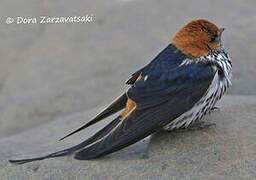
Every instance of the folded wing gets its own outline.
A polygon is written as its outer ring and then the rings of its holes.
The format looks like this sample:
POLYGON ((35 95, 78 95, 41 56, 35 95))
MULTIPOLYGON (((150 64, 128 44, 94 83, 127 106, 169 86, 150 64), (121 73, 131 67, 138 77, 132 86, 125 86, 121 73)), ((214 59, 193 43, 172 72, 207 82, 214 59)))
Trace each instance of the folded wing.
POLYGON ((185 67, 180 67, 172 72, 164 72, 161 76, 144 81, 143 78, 135 83, 127 92, 129 98, 136 102, 136 109, 128 116, 106 136, 99 140, 89 145, 76 153, 75 158, 84 160, 85 159, 93 159, 114 152, 132 144, 142 139, 155 132, 175 119, 188 110, 193 107, 195 103, 199 101, 208 89, 214 76, 215 72, 211 67, 205 64, 192 64, 185 67))

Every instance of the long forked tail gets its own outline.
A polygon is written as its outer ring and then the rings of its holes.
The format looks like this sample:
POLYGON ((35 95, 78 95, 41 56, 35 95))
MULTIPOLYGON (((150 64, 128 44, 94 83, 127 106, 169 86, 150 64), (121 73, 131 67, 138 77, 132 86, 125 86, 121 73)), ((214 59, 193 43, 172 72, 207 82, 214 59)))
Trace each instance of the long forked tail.
POLYGON ((36 161, 51 158, 68 155, 85 147, 104 137, 109 134, 109 132, 117 126, 121 121, 121 120, 120 116, 119 116, 98 132, 90 138, 81 143, 70 148, 53 153, 43 156, 34 158, 17 160, 10 160, 8 161, 14 164, 22 164, 34 161, 36 161))
POLYGON ((119 111, 125 107, 126 106, 127 98, 128 100, 126 93, 124 93, 115 100, 105 109, 94 118, 90 121, 81 127, 72 132, 60 139, 58 140, 60 141, 82 130, 98 122, 115 113, 119 111))

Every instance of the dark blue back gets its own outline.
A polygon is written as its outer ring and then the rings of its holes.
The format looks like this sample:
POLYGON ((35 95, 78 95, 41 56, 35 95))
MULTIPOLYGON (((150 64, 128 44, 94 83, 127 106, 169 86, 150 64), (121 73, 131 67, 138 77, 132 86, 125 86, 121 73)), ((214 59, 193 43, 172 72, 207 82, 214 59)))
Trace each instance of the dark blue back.
POLYGON ((186 65, 180 66, 183 61, 188 58, 187 56, 180 51, 174 46, 170 44, 170 45, 163 50, 152 62, 145 67, 141 73, 142 74, 142 78, 131 86, 127 93, 129 98, 136 102, 138 109, 143 108, 151 107, 167 101, 178 95, 180 99, 189 97, 195 101, 190 103, 196 103, 196 100, 201 98, 208 88, 214 76, 215 72, 209 64, 205 63, 193 63, 186 65))

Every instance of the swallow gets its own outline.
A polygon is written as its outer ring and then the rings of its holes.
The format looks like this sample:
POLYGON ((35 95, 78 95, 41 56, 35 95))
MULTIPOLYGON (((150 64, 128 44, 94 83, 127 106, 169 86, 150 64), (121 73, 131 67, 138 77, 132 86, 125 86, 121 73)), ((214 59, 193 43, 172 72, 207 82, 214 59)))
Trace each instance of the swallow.
POLYGON ((112 153, 135 143, 156 132, 161 130, 172 131, 178 129, 185 129, 197 123, 202 122, 202 117, 212 111, 215 107, 216 102, 219 100, 231 85, 232 69, 232 64, 228 54, 225 50, 221 38, 224 28, 218 28, 215 24, 203 19, 196 19, 191 21, 179 30, 165 49, 164 49, 148 64, 134 73, 126 83, 130 86, 126 91, 90 121, 81 127, 61 139, 62 140, 100 121, 113 114, 118 113, 117 117, 91 137, 77 145, 51 154, 35 158, 16 160, 10 160, 11 163, 21 164, 33 161, 67 155, 72 153, 76 159, 83 160, 88 160, 96 158, 112 153))

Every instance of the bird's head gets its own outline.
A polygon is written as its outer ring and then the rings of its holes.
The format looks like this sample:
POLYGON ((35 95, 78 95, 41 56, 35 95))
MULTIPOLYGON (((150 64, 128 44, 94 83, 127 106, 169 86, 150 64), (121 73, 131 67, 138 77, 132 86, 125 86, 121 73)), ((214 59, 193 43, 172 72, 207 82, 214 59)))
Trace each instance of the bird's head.
POLYGON ((187 55, 193 58, 196 58, 201 57, 206 55, 212 50, 217 50, 221 48, 221 35, 224 30, 224 28, 219 28, 214 24, 206 20, 202 19, 197 19, 191 21, 180 30, 177 32, 173 39, 171 43, 177 47, 180 50, 187 55))

